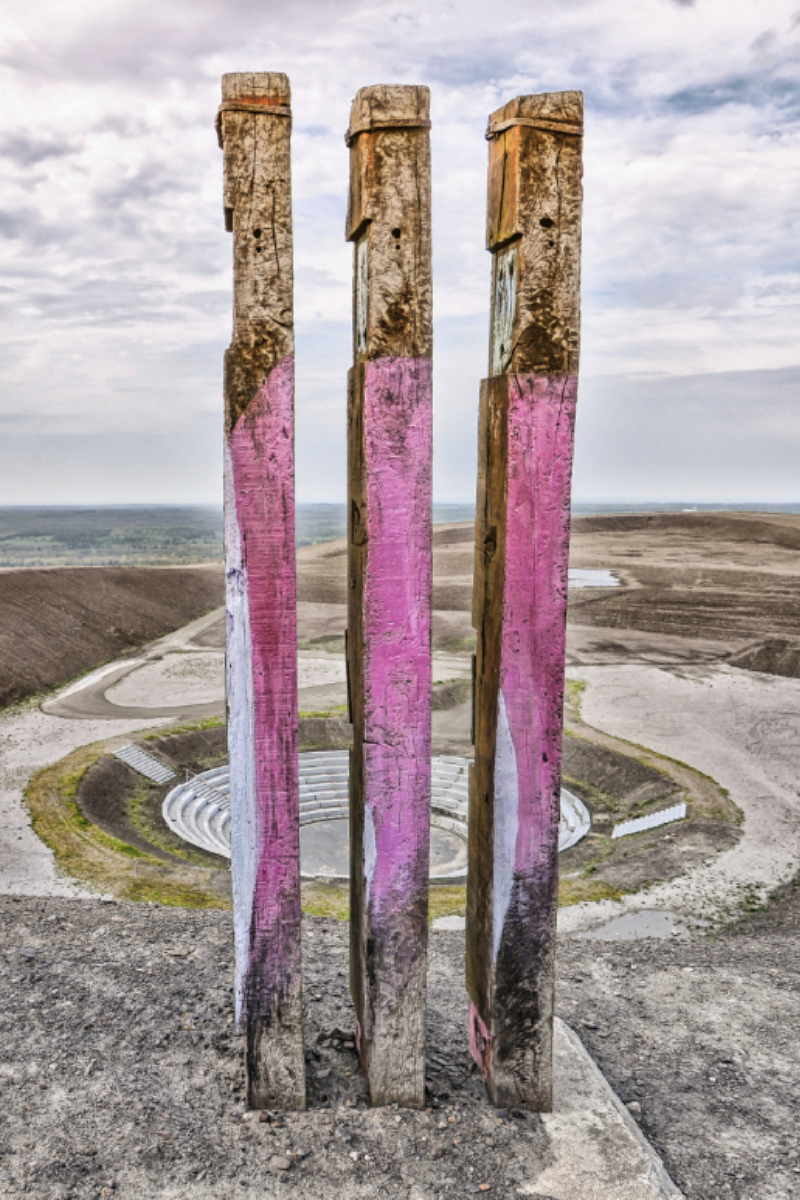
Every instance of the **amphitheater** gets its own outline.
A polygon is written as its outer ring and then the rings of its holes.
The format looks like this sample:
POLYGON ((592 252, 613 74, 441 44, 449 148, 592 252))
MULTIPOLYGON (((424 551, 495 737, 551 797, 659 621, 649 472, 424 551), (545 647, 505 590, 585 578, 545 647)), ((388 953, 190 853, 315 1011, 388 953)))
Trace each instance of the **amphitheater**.
MULTIPOLYGON (((304 878, 348 879, 348 793, 349 753, 346 749, 300 753, 300 777, 301 868, 304 878)), ((432 758, 431 847, 431 880, 458 882, 466 879, 468 786, 469 761, 466 757, 442 755, 432 758)), ((199 774, 174 787, 164 799, 163 817, 173 832, 191 844, 229 858, 231 853, 230 774, 228 764, 199 774)), ((562 788, 559 851, 567 849, 587 835, 591 822, 588 810, 579 798, 562 788)))

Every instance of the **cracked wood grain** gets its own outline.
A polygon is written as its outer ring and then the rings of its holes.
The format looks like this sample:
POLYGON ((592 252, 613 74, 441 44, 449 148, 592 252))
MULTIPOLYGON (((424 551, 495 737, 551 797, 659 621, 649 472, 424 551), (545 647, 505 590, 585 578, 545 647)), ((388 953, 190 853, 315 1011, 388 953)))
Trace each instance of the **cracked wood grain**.
POLYGON ((379 86, 360 90, 352 106, 350 129, 350 187, 346 234, 354 244, 354 362, 348 386, 348 663, 354 742, 351 754, 351 988, 356 1009, 359 1049, 373 1104, 424 1105, 431 718, 431 488, 432 482, 430 161, 428 88, 379 86))
POLYGON ((487 241, 494 260, 489 378, 481 386, 473 619, 478 636, 475 675, 475 761, 470 778, 467 961, 471 1048, 495 1104, 549 1112, 552 1105, 552 1037, 570 496, 580 330, 581 139, 583 104, 580 92, 518 97, 490 116, 487 241))
POLYGON ((223 76, 218 130, 224 153, 224 203, 226 226, 233 234, 234 289, 232 342, 225 359, 225 540, 227 632, 226 674, 231 783, 231 833, 236 971, 235 982, 237 1026, 244 1036, 247 1100, 251 1108, 303 1108, 305 1103, 300 936, 300 869, 297 728, 296 599, 294 532, 294 368, 290 154, 290 89, 285 74, 241 73, 223 76))

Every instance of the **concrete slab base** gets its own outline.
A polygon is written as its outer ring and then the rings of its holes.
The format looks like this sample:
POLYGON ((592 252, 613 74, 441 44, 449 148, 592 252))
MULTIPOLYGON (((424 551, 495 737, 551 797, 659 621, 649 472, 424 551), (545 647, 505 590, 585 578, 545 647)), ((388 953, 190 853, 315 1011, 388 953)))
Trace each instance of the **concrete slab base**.
POLYGON ((669 1177, 659 1157, 647 1141, 630 1114, 617 1097, 576 1034, 560 1020, 556 1019, 554 1045, 554 1112, 542 1116, 542 1122, 550 1140, 551 1164, 535 1174, 518 1189, 520 1194, 544 1200, 677 1200, 682 1195, 669 1177))

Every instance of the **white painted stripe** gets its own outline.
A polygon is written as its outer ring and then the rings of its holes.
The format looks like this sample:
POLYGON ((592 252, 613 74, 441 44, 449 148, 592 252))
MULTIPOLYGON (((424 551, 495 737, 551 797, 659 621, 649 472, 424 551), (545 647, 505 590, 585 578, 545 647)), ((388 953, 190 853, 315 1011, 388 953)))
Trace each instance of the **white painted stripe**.
POLYGON ((236 505, 235 485, 231 452, 226 438, 224 457, 224 520, 225 534, 227 635, 226 640, 226 677, 228 712, 228 740, 231 759, 229 803, 232 819, 228 827, 238 884, 233 893, 235 944, 235 1002, 237 1027, 240 1023, 243 1001, 243 984, 248 972, 251 923, 257 866, 253 848, 258 845, 255 804, 255 725, 252 683, 252 647, 249 610, 247 571, 243 560, 236 505))
POLYGON ((561 794, 559 842, 559 849, 560 853, 574 845, 587 835, 591 827, 591 816, 587 808, 580 798, 563 788, 561 794))
POLYGON ((516 755, 510 730, 504 697, 501 690, 498 695, 498 713, 494 773, 493 901, 493 961, 496 960, 511 896, 513 883, 519 816, 519 784, 516 755))

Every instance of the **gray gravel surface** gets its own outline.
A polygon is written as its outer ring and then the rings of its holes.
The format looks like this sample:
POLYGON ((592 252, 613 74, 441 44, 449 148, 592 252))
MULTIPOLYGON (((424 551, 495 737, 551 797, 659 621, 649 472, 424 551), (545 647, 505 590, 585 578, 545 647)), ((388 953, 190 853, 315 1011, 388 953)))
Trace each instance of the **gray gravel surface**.
POLYGON ((232 939, 229 914, 140 905, 1 897, 0 902, 0 1040, 0 1196, 32 1196, 46 1200, 108 1196, 145 1200, 151 1197, 206 1199, 281 1196, 421 1200, 482 1194, 481 1183, 497 1195, 517 1194, 517 1181, 530 1175, 525 1161, 548 1162, 548 1140, 537 1118, 490 1108, 467 1052, 462 937, 435 933, 430 976, 429 1033, 429 1111, 369 1110, 353 1045, 354 1019, 347 986, 347 929, 340 922, 305 920, 305 989, 309 1111, 261 1118, 244 1110, 239 1040, 232 1030, 232 939))
POLYGON ((800 891, 795 883, 768 907, 721 934, 700 939, 617 943, 573 940, 560 943, 558 1005, 561 1017, 575 1028, 621 1099, 633 1107, 644 1133, 658 1149, 673 1180, 691 1200, 780 1200, 800 1196, 800 903, 800 891))
MULTIPOLYGON (((492 1110, 467 1055, 462 934, 432 933, 429 1002, 429 1109, 425 1112, 368 1109, 352 1042, 354 1022, 347 984, 347 930, 337 922, 306 918, 305 944, 309 1111, 260 1119, 243 1108, 240 1051, 231 1023, 231 931, 228 913, 74 900, 0 897, 0 1196, 61 1200, 105 1196, 127 1198, 344 1197, 428 1200, 484 1194, 516 1196, 532 1162, 547 1163, 548 1139, 536 1117, 492 1110)), ((799 996, 798 892, 791 888, 780 902, 731 931, 696 941, 623 943, 561 942, 558 1008, 589 1047, 623 1101, 630 1105, 688 1199, 800 1197, 800 1138, 797 1121, 799 996)))

